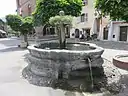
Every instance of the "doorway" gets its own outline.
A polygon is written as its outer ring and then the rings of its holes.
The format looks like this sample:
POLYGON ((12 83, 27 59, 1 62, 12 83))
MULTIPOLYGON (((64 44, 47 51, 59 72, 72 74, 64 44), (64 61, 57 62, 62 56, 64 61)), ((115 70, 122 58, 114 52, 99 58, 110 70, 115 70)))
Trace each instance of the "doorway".
POLYGON ((90 36, 90 29, 88 28, 84 29, 83 28, 83 32, 86 33, 84 35, 90 36))
POLYGON ((79 31, 80 33, 79 29, 75 29, 75 38, 79 38, 79 33, 80 35, 79 31))
POLYGON ((128 26, 121 26, 120 29, 120 35, 119 40, 122 41, 127 41, 127 32, 128 26))
POLYGON ((103 38, 104 40, 108 40, 108 29, 109 28, 105 27, 103 33, 103 38))

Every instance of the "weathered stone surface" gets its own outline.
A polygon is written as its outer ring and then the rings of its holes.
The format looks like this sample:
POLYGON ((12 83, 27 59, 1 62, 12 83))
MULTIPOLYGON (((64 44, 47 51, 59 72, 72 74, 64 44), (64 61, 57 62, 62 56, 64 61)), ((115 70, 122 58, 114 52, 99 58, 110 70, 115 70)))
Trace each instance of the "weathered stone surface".
POLYGON ((58 78, 58 70, 53 70, 50 68, 43 68, 35 67, 31 66, 31 70, 35 75, 47 77, 52 78, 56 78, 54 79, 58 78))
POLYGON ((23 70, 22 74, 24 78, 26 78, 29 82, 30 83, 35 85, 42 86, 50 87, 51 86, 51 82, 55 79, 52 78, 41 76, 34 74, 30 71, 28 67, 27 67, 23 70))
MULTIPOLYGON (((102 54, 104 50, 102 48, 92 44, 92 45, 90 44, 91 47, 95 47, 95 49, 88 50, 84 49, 86 50, 67 50, 63 49, 65 50, 53 49, 44 49, 36 48, 33 46, 29 46, 28 48, 32 56, 39 57, 43 59, 45 59, 49 58, 55 60, 59 60, 57 59, 63 60, 67 60, 65 61, 70 60, 68 61, 75 60, 82 60, 86 58, 91 57, 92 59, 99 58, 102 54)), ((87 46, 86 42, 85 45, 86 46, 87 46)))
POLYGON ((27 58, 28 62, 32 65, 34 66, 38 66, 44 68, 48 68, 57 69, 58 68, 60 64, 58 60, 58 62, 53 60, 47 59, 43 59, 31 56, 30 54, 27 58))
POLYGON ((52 60, 46 59, 42 59, 35 57, 34 57, 30 55, 29 55, 27 59, 28 59, 29 63, 29 66, 28 67, 31 71, 32 72, 36 75, 41 76, 53 78, 58 78, 58 71, 60 66, 59 65, 59 61, 58 63, 52 60))
MULTIPOLYGON (((86 68, 76 70, 72 70, 69 74, 70 76, 77 79, 81 77, 85 77, 83 78, 88 77, 90 77, 90 69, 88 67, 86 68)), ((92 70, 92 75, 98 77, 102 76, 104 74, 103 69, 104 68, 93 67, 92 70)))
MULTIPOLYGON (((26 73, 29 68, 29 72, 35 76, 37 75, 38 76, 44 78, 44 77, 49 78, 55 80, 53 79, 58 79, 59 75, 62 75, 62 78, 64 78, 68 79, 69 77, 70 72, 74 70, 76 71, 81 69, 88 68, 89 66, 89 59, 91 62, 91 66, 94 67, 101 67, 103 63, 101 56, 104 50, 96 45, 83 43, 79 43, 77 46, 75 45, 76 49, 78 47, 79 50, 71 50, 73 47, 72 45, 70 50, 65 49, 64 50, 56 49, 49 49, 44 47, 47 46, 50 44, 48 42, 48 45, 46 44, 41 48, 46 48, 44 49, 38 48, 34 46, 29 46, 28 48, 30 52, 30 56, 28 58, 29 64, 27 68, 26 69, 26 73), (85 48, 85 50, 82 49, 85 48), (82 44, 82 46, 80 45, 82 44), (90 51, 89 49, 90 47, 90 51)), ((30 79, 31 79, 32 81, 36 79, 35 78, 31 77, 30 79)), ((52 46, 52 42, 50 45, 50 46, 52 46)), ((83 75, 82 73, 81 75, 83 75)), ((30 76, 29 74, 28 76, 30 76)), ((37 80, 38 81, 38 79, 35 80, 37 80)), ((40 79, 39 81, 40 82, 40 79)))
MULTIPOLYGON (((80 60, 82 61, 78 60, 72 61, 71 64, 72 68, 71 66, 72 69, 70 70, 76 70, 83 69, 89 67, 89 63, 88 59, 84 60, 80 60)), ((92 68, 93 67, 101 67, 103 63, 103 59, 101 58, 96 58, 96 59, 91 61, 92 68)))

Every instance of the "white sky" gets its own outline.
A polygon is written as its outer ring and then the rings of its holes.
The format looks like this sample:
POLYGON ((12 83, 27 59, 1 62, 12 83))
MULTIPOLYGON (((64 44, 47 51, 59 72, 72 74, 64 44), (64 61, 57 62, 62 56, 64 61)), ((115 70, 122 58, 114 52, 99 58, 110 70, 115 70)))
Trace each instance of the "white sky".
POLYGON ((3 17, 4 17, 9 14, 15 14, 16 12, 16 0, 0 0, 0 18, 3 17))

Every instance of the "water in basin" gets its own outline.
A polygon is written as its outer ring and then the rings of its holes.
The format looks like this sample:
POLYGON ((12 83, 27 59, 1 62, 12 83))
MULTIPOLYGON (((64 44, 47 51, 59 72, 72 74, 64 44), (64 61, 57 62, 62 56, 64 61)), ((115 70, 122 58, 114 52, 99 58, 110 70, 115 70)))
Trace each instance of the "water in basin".
MULTIPOLYGON (((85 50, 94 50, 95 48, 96 47, 92 47, 87 44, 73 43, 67 43, 66 46, 65 50, 78 50, 76 51, 85 50)), ((49 50, 50 49, 59 49, 59 43, 42 43, 44 44, 40 44, 37 48, 45 49, 49 50)))

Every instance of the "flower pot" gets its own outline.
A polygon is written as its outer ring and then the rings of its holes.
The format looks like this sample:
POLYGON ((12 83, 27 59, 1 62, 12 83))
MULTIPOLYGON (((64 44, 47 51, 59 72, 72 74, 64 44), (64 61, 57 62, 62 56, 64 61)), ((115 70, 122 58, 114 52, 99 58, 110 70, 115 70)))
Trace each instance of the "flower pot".
POLYGON ((23 48, 27 48, 28 45, 27 42, 21 42, 20 47, 23 48))

